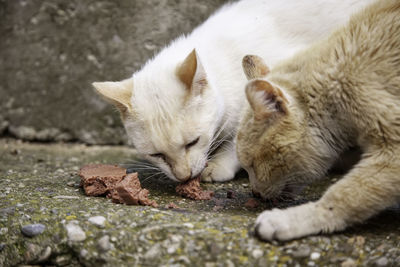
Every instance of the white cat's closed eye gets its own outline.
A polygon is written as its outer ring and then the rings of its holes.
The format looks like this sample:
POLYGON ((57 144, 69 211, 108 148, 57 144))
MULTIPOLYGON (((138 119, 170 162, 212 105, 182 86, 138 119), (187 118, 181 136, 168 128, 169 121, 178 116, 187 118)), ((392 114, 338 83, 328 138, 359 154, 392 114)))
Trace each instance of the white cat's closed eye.
POLYGON ((185 145, 185 148, 188 149, 193 146, 197 144, 200 138, 199 136, 198 138, 197 138, 191 142, 185 145))
POLYGON ((159 159, 165 160, 165 158, 166 158, 164 154, 160 153, 156 153, 148 155, 155 158, 161 158, 159 159))

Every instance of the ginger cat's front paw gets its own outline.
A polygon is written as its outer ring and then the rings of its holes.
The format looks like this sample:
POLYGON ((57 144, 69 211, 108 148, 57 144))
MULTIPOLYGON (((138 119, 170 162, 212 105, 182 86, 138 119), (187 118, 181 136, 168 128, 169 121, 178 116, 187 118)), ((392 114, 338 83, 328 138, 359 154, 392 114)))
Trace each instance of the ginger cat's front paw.
POLYGON ((316 203, 309 203, 298 206, 289 208, 285 210, 276 209, 265 211, 259 215, 256 220, 255 233, 260 239, 267 241, 277 240, 280 241, 285 241, 323 232, 331 232, 333 227, 332 226, 332 221, 329 222, 329 216, 325 217, 316 203))
POLYGON ((212 161, 210 162, 209 162, 207 167, 206 167, 202 173, 202 181, 207 182, 223 182, 231 180, 235 177, 236 169, 234 169, 230 166, 226 166, 222 165, 217 162, 212 161))

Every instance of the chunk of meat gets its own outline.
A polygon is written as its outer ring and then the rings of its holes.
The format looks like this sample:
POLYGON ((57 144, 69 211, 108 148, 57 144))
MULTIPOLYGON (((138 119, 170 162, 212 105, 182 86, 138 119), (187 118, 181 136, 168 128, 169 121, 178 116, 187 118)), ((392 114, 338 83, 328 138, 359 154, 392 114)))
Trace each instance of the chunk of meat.
POLYGON ((86 195, 91 196, 101 196, 105 195, 109 198, 111 198, 114 203, 120 203, 130 205, 146 205, 156 207, 158 206, 156 202, 148 198, 149 191, 146 189, 142 189, 138 177, 138 173, 134 173, 126 174, 126 169, 120 167, 116 165, 100 164, 90 164, 82 167, 79 173, 81 177, 81 185, 84 189, 86 195))
POLYGON ((142 189, 140 182, 138 178, 138 173, 130 173, 123 178, 114 188, 113 192, 111 196, 113 202, 125 204, 130 205, 139 205, 137 204, 143 205, 157 207, 157 203, 155 201, 148 198, 149 191, 146 189, 142 189))
POLYGON ((126 173, 126 169, 120 167, 116 165, 100 164, 91 164, 83 166, 78 173, 81 177, 81 186, 83 186, 86 195, 91 196, 96 196, 109 195, 111 190, 115 184, 122 180, 126 173))
POLYGON ((179 195, 195 200, 210 200, 214 194, 214 192, 210 191, 203 191, 201 187, 200 186, 200 176, 197 177, 176 186, 176 191, 179 195))

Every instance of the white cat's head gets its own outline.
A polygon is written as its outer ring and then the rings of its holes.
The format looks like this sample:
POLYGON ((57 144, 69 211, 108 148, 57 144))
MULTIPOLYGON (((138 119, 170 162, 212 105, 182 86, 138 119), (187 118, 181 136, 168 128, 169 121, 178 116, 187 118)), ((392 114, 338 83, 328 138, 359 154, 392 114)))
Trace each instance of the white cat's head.
POLYGON ((154 61, 148 64, 131 78, 120 82, 110 82, 92 83, 98 92, 119 109, 129 139, 142 157, 160 168, 167 176, 176 181, 185 181, 200 174, 206 165, 210 144, 219 123, 220 104, 215 92, 211 87, 205 71, 195 50, 194 50, 184 59, 180 60, 177 65, 163 64, 155 65, 159 62, 154 61))

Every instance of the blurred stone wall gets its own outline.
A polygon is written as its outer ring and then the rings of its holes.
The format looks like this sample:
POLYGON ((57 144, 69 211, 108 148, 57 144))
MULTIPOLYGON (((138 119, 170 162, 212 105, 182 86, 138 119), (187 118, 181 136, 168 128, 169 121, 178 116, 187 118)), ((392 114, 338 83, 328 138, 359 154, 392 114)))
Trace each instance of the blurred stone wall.
POLYGON ((90 84, 95 81, 126 79, 149 58, 171 40, 183 33, 188 33, 194 27, 203 21, 217 8, 227 0, 63 0, 0 0, 0 136, 12 136, 26 140, 49 141, 76 141, 92 144, 118 144, 125 143, 125 134, 120 122, 118 113, 95 94, 90 84))

